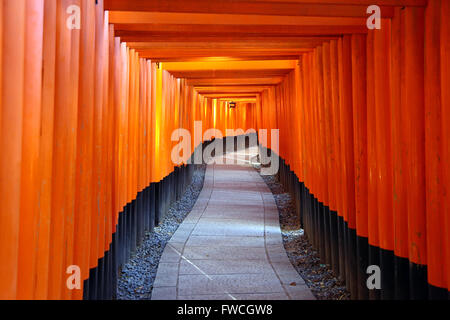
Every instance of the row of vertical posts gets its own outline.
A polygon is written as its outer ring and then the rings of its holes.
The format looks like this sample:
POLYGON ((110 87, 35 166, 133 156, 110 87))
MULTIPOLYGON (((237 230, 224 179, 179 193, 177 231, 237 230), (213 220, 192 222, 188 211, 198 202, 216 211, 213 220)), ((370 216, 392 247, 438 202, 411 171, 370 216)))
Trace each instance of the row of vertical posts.
MULTIPOLYGON (((212 126, 211 99, 202 97, 182 79, 176 79, 155 62, 141 58, 114 34, 114 25, 108 24, 108 13, 103 10, 103 0, 1 0, 0 5, 0 147, 3 155, 0 160, 0 194, 2 206, 0 213, 0 299, 62 299, 109 298, 114 296, 114 280, 120 266, 139 242, 145 230, 149 230, 160 221, 170 202, 179 197, 190 180, 193 168, 187 161, 196 147, 201 146, 203 130, 212 126), (172 147, 179 142, 170 140, 173 129, 184 128, 194 133, 194 121, 203 121, 200 139, 192 142, 177 164, 172 161, 172 147), (79 6, 81 15, 80 29, 68 27, 70 6, 79 6), (81 287, 68 286, 68 280, 78 266, 80 271, 81 287)), ((227 120, 231 129, 241 123, 227 120)), ((216 103, 218 108, 225 108, 225 102, 216 103)), ((71 277, 70 284, 78 283, 71 277)))
POLYGON ((448 233, 450 227, 448 198, 449 138, 448 130, 450 103, 448 98, 449 78, 449 23, 450 5, 448 1, 430 0, 427 7, 397 7, 393 19, 383 19, 381 29, 359 34, 346 35, 330 41, 301 56, 299 66, 274 91, 266 90, 261 97, 276 110, 276 117, 272 114, 264 114, 257 122, 264 128, 280 128, 281 179, 294 195, 301 220, 308 236, 323 258, 345 282, 354 299, 447 299, 450 286, 450 241, 448 233), (368 278, 367 267, 374 265, 381 269, 381 289, 370 290, 365 283, 368 278))

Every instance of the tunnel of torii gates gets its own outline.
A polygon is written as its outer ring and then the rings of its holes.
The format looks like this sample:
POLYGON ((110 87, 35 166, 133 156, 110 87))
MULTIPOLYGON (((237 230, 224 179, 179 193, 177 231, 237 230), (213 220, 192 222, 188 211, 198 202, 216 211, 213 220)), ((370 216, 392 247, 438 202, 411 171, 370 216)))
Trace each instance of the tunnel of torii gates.
MULTIPOLYGON (((202 133, 209 129, 279 129, 279 144, 260 138, 262 149, 271 150, 281 161, 278 176, 294 197, 302 227, 321 256, 344 281, 354 299, 447 299, 450 287, 450 113, 450 0, 261 0, 257 1, 161 0, 2 0, 0 7, 0 94, 0 200, 0 299, 92 299, 113 298, 118 271, 144 234, 158 224, 169 204, 176 199, 190 182, 194 166, 185 154, 177 165, 171 159, 171 149, 179 142, 170 140, 173 130, 181 127, 193 132, 194 121, 202 121, 202 133), (366 289, 367 269, 371 264, 381 267, 381 290, 366 289), (367 6, 377 4, 381 12, 381 29, 368 29, 367 6), (81 268, 82 287, 69 289, 66 281, 72 265, 81 268), (229 108, 229 101, 237 102, 235 108, 229 108)), ((192 137, 191 152, 210 142, 192 137)))

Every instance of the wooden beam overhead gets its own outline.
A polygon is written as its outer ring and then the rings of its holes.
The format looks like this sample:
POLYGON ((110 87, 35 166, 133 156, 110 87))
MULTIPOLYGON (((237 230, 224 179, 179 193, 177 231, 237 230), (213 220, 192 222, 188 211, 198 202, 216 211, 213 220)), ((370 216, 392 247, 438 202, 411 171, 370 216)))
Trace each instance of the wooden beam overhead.
MULTIPOLYGON (((194 13, 235 14, 264 15, 295 16, 313 16, 336 17, 367 17, 366 9, 368 5, 358 4, 343 4, 342 2, 333 4, 318 3, 282 2, 247 1, 225 0, 218 1, 202 0, 187 1, 185 0, 136 0, 132 1, 126 0, 105 0, 105 9, 113 11, 128 11, 151 12, 194 13)), ((393 17, 393 7, 380 5, 384 17, 393 17)))
POLYGON ((195 87, 196 91, 201 94, 212 93, 227 93, 231 92, 236 93, 250 93, 261 92, 265 89, 269 89, 273 86, 224 86, 222 87, 195 87))
POLYGON ((316 43, 326 40, 338 39, 338 36, 323 36, 323 35, 314 37, 308 36, 298 36, 294 37, 290 36, 269 36, 262 34, 241 35, 237 36, 232 34, 191 34, 187 38, 185 33, 170 33, 163 34, 141 31, 117 31, 115 35, 120 37, 122 41, 127 42, 157 42, 155 43, 184 42, 188 41, 195 42, 218 43, 223 42, 228 43, 245 42, 243 43, 252 42, 271 42, 278 43, 280 42, 305 44, 316 43))
POLYGON ((169 72, 174 76, 178 78, 194 79, 209 78, 233 78, 238 79, 238 78, 261 77, 275 77, 284 76, 288 74, 292 70, 288 69, 276 69, 254 70, 242 70, 236 69, 238 70, 193 70, 177 71, 169 72))
POLYGON ((129 46, 130 48, 141 49, 181 49, 185 48, 198 49, 208 49, 225 50, 229 49, 242 50, 252 49, 257 50, 294 49, 294 50, 305 49, 311 49, 322 44, 325 41, 329 41, 329 38, 317 38, 305 40, 291 41, 287 41, 278 39, 270 40, 249 40, 245 41, 239 40, 224 41, 220 42, 216 41, 207 42, 203 41, 191 42, 187 41, 190 39, 182 39, 185 41, 173 42, 168 42, 158 41, 152 42, 146 41, 136 47, 137 42, 143 39, 135 38, 132 39, 123 40, 128 43, 133 42, 129 46))
POLYGON ((280 55, 271 55, 273 56, 266 55, 254 56, 218 57, 211 56, 189 57, 182 56, 170 57, 149 55, 144 53, 139 53, 140 57, 149 59, 154 61, 161 62, 195 62, 210 61, 210 59, 214 59, 216 61, 241 61, 264 60, 294 60, 299 58, 300 54, 296 55, 288 55, 284 56, 280 55))
MULTIPOLYGON (((232 101, 239 103, 256 103, 256 98, 232 98, 232 101)), ((219 101, 223 101, 228 102, 231 100, 228 98, 215 98, 219 101)))
POLYGON ((277 69, 294 69, 299 61, 296 60, 275 60, 271 61, 219 61, 185 62, 175 62, 163 63, 162 66, 164 70, 168 70, 170 72, 178 71, 201 70, 254 70, 277 69))
POLYGON ((128 43, 129 47, 134 49, 139 53, 140 57, 149 59, 160 62, 174 62, 217 61, 228 61, 259 60, 297 60, 302 54, 313 51, 311 48, 272 49, 268 50, 264 48, 258 49, 259 48, 243 49, 236 48, 220 49, 215 48, 209 49, 175 48, 169 49, 165 48, 147 49, 140 47, 136 48, 128 43))
POLYGON ((282 77, 271 77, 267 78, 252 78, 230 79, 213 79, 215 78, 209 79, 188 79, 186 82, 187 85, 194 86, 216 86, 225 85, 223 86, 230 85, 275 85, 281 83, 284 78, 282 77))
POLYGON ((188 57, 215 57, 232 56, 239 57, 237 56, 268 55, 283 55, 298 54, 311 51, 311 49, 305 48, 248 48, 244 49, 240 48, 195 48, 189 47, 177 49, 157 48, 146 48, 147 43, 133 42, 128 42, 127 45, 129 48, 134 49, 141 54, 145 54, 154 56, 175 57, 181 55, 188 57))
POLYGON ((285 36, 318 36, 322 35, 333 36, 345 34, 363 33, 367 33, 367 28, 365 25, 355 26, 338 25, 328 26, 303 26, 300 28, 294 28, 288 25, 222 25, 224 24, 210 25, 206 30, 204 25, 198 24, 157 24, 153 23, 135 24, 131 23, 123 24, 115 24, 116 36, 127 35, 125 31, 142 32, 152 33, 156 35, 170 35, 179 34, 199 36, 231 35, 236 36, 245 36, 256 35, 272 37, 285 36))
POLYGON ((193 13, 140 12, 134 11, 111 11, 109 14, 110 23, 129 24, 190 24, 213 25, 221 24, 224 25, 276 25, 305 26, 333 26, 337 25, 358 26, 365 26, 367 17, 336 17, 306 16, 289 16, 229 14, 193 13))
MULTIPOLYGON (((328 4, 349 5, 363 5, 368 6, 374 4, 374 0, 282 0, 284 2, 296 3, 311 4, 328 4)), ((426 6, 429 0, 377 0, 375 4, 382 6, 426 6)), ((256 1, 275 3, 279 2, 280 0, 253 0, 256 1)))
MULTIPOLYGON (((256 98, 233 98, 233 101, 236 102, 245 102, 243 103, 247 102, 252 103, 256 102, 256 98)), ((227 98, 226 98, 217 98, 218 101, 225 101, 227 102, 231 100, 227 98)))
POLYGON ((225 93, 217 94, 219 93, 210 94, 206 93, 208 94, 203 94, 201 95, 207 98, 224 98, 228 99, 239 98, 245 99, 243 98, 255 98, 260 94, 258 93, 250 94, 244 93, 238 94, 240 93, 225 93))

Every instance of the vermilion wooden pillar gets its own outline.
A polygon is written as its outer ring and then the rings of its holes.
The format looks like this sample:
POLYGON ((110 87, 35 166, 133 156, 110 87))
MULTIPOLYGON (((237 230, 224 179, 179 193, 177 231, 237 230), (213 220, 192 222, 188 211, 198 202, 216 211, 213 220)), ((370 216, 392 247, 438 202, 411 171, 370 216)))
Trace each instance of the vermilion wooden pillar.
POLYGON ((394 242, 393 215, 392 210, 392 155, 390 107, 390 79, 389 75, 390 59, 390 20, 383 20, 382 26, 381 30, 374 31, 374 71, 376 140, 377 181, 378 218, 380 238, 380 266, 383 275, 381 283, 382 288, 381 293, 382 299, 392 299, 394 296, 394 254, 393 256, 394 242))
POLYGON ((24 100, 24 89, 25 27, 25 1, 7 1, 3 3, 2 17, 3 23, 2 33, 2 76, 0 142, 0 149, 5 156, 0 158, 0 192, 2 200, 2 210, 0 210, 0 259, 0 273, 4 276, 0 277, 0 299, 15 299, 17 295, 18 258, 20 218, 20 193, 22 146, 22 131, 24 100))
POLYGON ((42 66, 42 43, 44 3, 40 1, 26 1, 25 53, 24 105, 23 114, 22 155, 21 190, 19 245, 19 258, 17 286, 17 299, 32 299, 34 295, 36 264, 36 249, 37 235, 35 231, 39 202, 38 182, 39 170, 38 172, 40 134, 42 66))
POLYGON ((145 72, 144 61, 140 57, 138 62, 139 68, 139 86, 138 90, 139 100, 138 111, 139 121, 138 144, 138 173, 137 178, 138 188, 138 192, 142 192, 145 187, 146 172, 143 164, 144 158, 144 149, 146 145, 143 137, 144 137, 145 124, 144 121, 146 115, 145 104, 145 72))
POLYGON ((366 271, 368 263, 368 236, 367 207, 367 119, 366 86, 367 82, 366 75, 366 35, 352 35, 351 41, 352 53, 352 90, 353 122, 354 156, 355 198, 355 206, 357 261, 358 276, 357 279, 359 299, 367 299, 368 295, 367 286, 364 284, 367 277, 366 271))
MULTIPOLYGON (((297 160, 297 176, 299 180, 300 186, 299 184, 300 190, 299 198, 300 206, 300 216, 302 216, 301 205, 302 198, 301 193, 301 186, 305 179, 304 178, 305 151, 304 148, 304 115, 303 94, 302 72, 301 57, 299 57, 295 71, 295 83, 293 89, 295 93, 295 97, 294 101, 293 110, 296 114, 295 124, 296 128, 296 135, 298 142, 297 146, 299 156, 297 160)), ((255 119, 254 107, 252 113, 252 118, 255 119)), ((295 152, 294 155, 295 158, 295 152)))
POLYGON ((56 50, 56 2, 52 1, 44 1, 43 50, 42 94, 40 134, 39 157, 39 171, 40 173, 38 186, 40 195, 39 199, 38 222, 37 233, 38 231, 37 247, 35 283, 36 287, 34 298, 40 300, 47 299, 48 295, 50 252, 50 234, 51 212, 52 176, 53 138, 54 116, 55 78, 55 72, 56 62, 55 58, 56 50))
POLYGON ((337 98, 335 107, 336 129, 337 145, 338 155, 337 159, 338 171, 337 178, 340 182, 338 214, 338 229, 339 251, 339 272, 341 280, 346 280, 347 269, 346 234, 345 224, 346 218, 345 213, 347 209, 347 196, 346 191, 347 185, 341 181, 345 181, 345 177, 343 168, 345 168, 345 159, 343 158, 344 150, 342 135, 342 129, 343 123, 341 120, 341 100, 343 96, 343 83, 342 42, 342 38, 335 41, 336 45, 331 47, 331 55, 335 51, 334 55, 336 62, 336 75, 332 78, 336 80, 336 91, 337 89, 336 98, 337 98))
POLYGON ((424 119, 425 115, 424 104, 424 9, 408 7, 405 11, 404 31, 405 49, 404 69, 405 75, 405 99, 402 105, 403 125, 405 132, 407 157, 406 162, 406 182, 408 186, 407 197, 408 225, 408 236, 410 267, 410 299, 427 299, 426 270, 427 257, 426 244, 426 216, 425 193, 423 188, 425 184, 425 136, 424 119))
POLYGON ((135 200, 137 191, 136 179, 137 169, 137 147, 136 149, 137 141, 137 108, 138 108, 136 96, 136 89, 138 85, 136 75, 139 71, 138 67, 136 64, 136 53, 134 49, 129 49, 128 54, 129 71, 128 78, 128 142, 128 186, 129 186, 128 193, 128 200, 130 213, 128 230, 130 239, 129 242, 129 248, 131 251, 135 249, 136 237, 134 233, 136 229, 136 223, 135 219, 136 215, 136 204, 135 200))
MULTIPOLYGON (((108 162, 109 162, 108 156, 109 152, 108 140, 110 135, 109 130, 109 120, 111 113, 109 107, 108 82, 109 66, 109 37, 108 12, 104 12, 102 16, 102 24, 101 29, 103 42, 102 47, 103 62, 102 67, 102 88, 101 86, 103 108, 102 109, 102 136, 101 140, 102 150, 102 169, 101 178, 103 190, 101 198, 102 217, 102 225, 100 226, 101 238, 101 242, 98 255, 99 259, 99 263, 98 267, 101 271, 101 275, 99 278, 100 296, 105 297, 106 292, 108 285, 108 271, 106 270, 109 258, 108 253, 111 234, 110 227, 111 216, 110 205, 110 186, 108 162)), ((98 4, 103 10, 103 1, 99 1, 98 4)))
POLYGON ((147 117, 146 121, 147 125, 147 156, 147 183, 149 186, 152 181, 152 170, 151 172, 153 155, 152 150, 152 138, 151 134, 152 130, 151 125, 152 127, 152 84, 152 68, 151 61, 147 60, 146 63, 146 73, 147 71, 146 77, 147 103, 146 101, 147 107, 147 117))
POLYGON ((330 63, 330 43, 323 43, 323 71, 324 93, 324 118, 326 138, 325 155, 327 166, 327 170, 328 174, 326 183, 328 187, 328 194, 329 198, 328 205, 330 210, 336 211, 336 189, 335 185, 336 181, 335 161, 334 137, 333 116, 334 116, 332 102, 331 68, 330 63))
POLYGON ((323 52, 322 56, 323 60, 323 72, 324 94, 324 128, 325 126, 326 143, 324 153, 326 160, 327 179, 325 182, 328 189, 328 203, 325 209, 325 228, 326 246, 327 262, 331 265, 336 265, 338 262, 333 260, 333 255, 337 248, 338 247, 333 245, 337 242, 337 230, 333 230, 335 221, 332 218, 336 211, 335 177, 336 171, 333 169, 335 156, 334 151, 333 122, 332 116, 333 117, 331 97, 331 83, 330 60, 330 44, 327 42, 323 44, 323 52))
MULTIPOLYGON (((303 93, 301 89, 302 85, 300 59, 299 59, 296 66, 294 71, 295 73, 294 84, 292 89, 294 97, 291 107, 291 109, 295 116, 293 124, 295 132, 295 136, 297 141, 297 147, 296 145, 297 153, 294 149, 293 155, 296 165, 296 174, 299 179, 300 183, 304 181, 303 174, 304 153, 303 144, 303 135, 302 130, 304 130, 304 127, 302 119, 303 105, 303 99, 302 95, 303 93)), ((252 112, 252 118, 255 118, 254 108, 255 107, 251 108, 252 112)), ((254 128, 256 126, 251 126, 254 128)))
POLYGON ((321 174, 321 188, 322 192, 320 201, 326 206, 329 206, 328 177, 328 164, 327 143, 328 145, 327 136, 326 115, 325 110, 327 106, 325 106, 325 99, 324 76, 324 66, 323 59, 324 51, 322 46, 317 48, 317 61, 316 59, 317 66, 317 88, 318 110, 318 119, 320 146, 321 174))
POLYGON ((124 167, 125 163, 124 144, 125 140, 124 135, 125 122, 124 118, 125 112, 125 105, 122 100, 124 93, 124 60, 124 45, 120 43, 120 39, 116 36, 115 41, 115 56, 116 72, 115 70, 116 77, 115 82, 116 92, 115 96, 116 120, 116 128, 117 132, 116 141, 116 146, 117 150, 116 161, 117 166, 116 170, 118 186, 116 187, 118 200, 117 200, 119 212, 121 213, 126 203, 126 184, 125 171, 124 167))
POLYGON ((320 192, 318 195, 318 201, 321 203, 318 207, 318 229, 319 231, 318 238, 320 246, 320 253, 324 262, 329 263, 329 254, 327 255, 329 247, 327 240, 327 233, 325 221, 325 210, 324 206, 328 206, 328 193, 327 176, 326 143, 325 121, 324 108, 324 93, 323 70, 323 52, 322 47, 317 47, 315 57, 315 77, 316 95, 317 135, 318 139, 317 152, 318 157, 317 162, 319 165, 319 170, 320 192))
MULTIPOLYGON (((93 206, 92 189, 93 191, 92 174, 93 132, 94 124, 93 120, 94 110, 94 72, 93 74, 95 59, 95 24, 94 5, 89 1, 85 0, 81 2, 82 14, 82 18, 81 22, 84 27, 81 31, 80 46, 80 86, 78 102, 77 164, 75 216, 75 246, 74 261, 76 265, 80 266, 83 281, 89 277, 89 252, 91 236, 91 229, 90 222, 93 206)), ((82 298, 83 290, 77 290, 74 294, 74 298, 82 298)))
MULTIPOLYGON (((109 82, 109 41, 110 37, 109 20, 109 13, 105 11, 103 23, 104 47, 103 47, 105 58, 103 70, 103 76, 104 80, 103 84, 104 110, 103 124, 104 130, 103 140, 104 156, 104 165, 103 163, 104 171, 104 190, 105 190, 103 199, 104 203, 104 216, 105 220, 104 231, 104 249, 101 253, 101 257, 108 259, 106 254, 109 250, 109 246, 112 240, 111 227, 112 212, 111 203, 111 178, 110 155, 110 143, 109 143, 111 135, 111 119, 112 111, 110 107, 109 82)), ((105 276, 108 276, 108 271, 105 269, 105 276)), ((106 277, 103 281, 109 281, 106 277)))
POLYGON ((74 105, 67 102, 68 97, 72 97, 71 88, 72 81, 69 76, 71 72, 71 57, 72 53, 71 38, 71 31, 66 26, 66 7, 72 3, 69 1, 60 1, 57 7, 57 28, 56 59, 57 63, 56 68, 56 75, 54 125, 54 135, 53 146, 54 150, 53 163, 52 186, 52 214, 51 227, 50 254, 51 258, 49 272, 51 276, 49 286, 49 299, 59 299, 63 298, 62 293, 66 278, 66 271, 64 267, 65 253, 65 216, 73 203, 71 196, 73 190, 70 186, 74 167, 76 135, 76 110, 74 105))
POLYGON ((332 122, 333 149, 332 168, 334 172, 334 178, 335 198, 336 204, 334 209, 330 216, 330 227, 337 241, 332 245, 337 247, 333 251, 333 260, 335 260, 334 272, 339 275, 344 271, 340 270, 344 267, 344 258, 342 250, 342 237, 340 237, 339 227, 343 212, 342 205, 341 179, 340 170, 341 166, 340 155, 340 118, 339 95, 338 53, 338 44, 336 40, 332 40, 330 43, 330 79, 331 97, 330 114, 332 122))
MULTIPOLYGON (((99 252, 102 248, 104 233, 103 220, 104 214, 103 187, 104 189, 103 173, 104 169, 103 164, 102 139, 104 131, 102 123, 102 118, 104 105, 103 98, 104 93, 103 88, 103 72, 105 55, 103 23, 103 10, 100 2, 95 7, 95 51, 94 78, 93 129, 93 156, 92 179, 92 190, 93 194, 91 222, 90 224, 91 230, 89 267, 91 268, 90 276, 92 283, 96 283, 98 272, 97 266, 98 264, 99 252)), ((90 291, 92 295, 91 299, 97 299, 97 292, 95 289, 90 291)), ((94 287, 98 290, 98 285, 94 287)))
MULTIPOLYGON (((66 173, 67 207, 65 211, 64 250, 63 270, 62 293, 62 299, 67 300, 72 298, 72 290, 68 287, 67 282, 68 277, 67 270, 70 266, 73 266, 74 246, 74 231, 75 209, 76 160, 77 154, 76 144, 77 142, 78 105, 79 71, 80 39, 80 30, 75 28, 70 30, 70 69, 69 80, 69 91, 70 121, 68 129, 72 134, 67 141, 68 150, 66 157, 68 164, 68 172, 66 173)), ((80 6, 80 0, 72 0, 65 8, 71 5, 80 6)), ((66 12, 66 25, 67 23, 67 10, 66 12)))
POLYGON ((441 64, 440 48, 441 14, 441 0, 430 1, 425 12, 425 62, 424 66, 425 122, 425 163, 426 191, 427 260, 428 282, 430 286, 428 295, 432 299, 446 299, 448 294, 447 290, 446 257, 445 249, 447 245, 445 241, 445 227, 444 223, 445 217, 444 202, 442 182, 443 178, 442 153, 442 123, 441 64))
MULTIPOLYGON (((375 85, 374 78, 375 74, 374 47, 374 31, 369 31, 367 35, 367 88, 366 92, 367 96, 367 148, 368 170, 368 227, 369 259, 368 263, 371 265, 379 265, 379 235, 378 212, 378 194, 377 189, 378 181, 377 177, 378 173, 377 163, 376 140, 376 114, 375 91, 375 85)), ((369 298, 373 300, 379 299, 379 290, 370 290, 369 294, 369 298)))
POLYGON ((303 108, 303 125, 305 157, 304 177, 305 189, 304 211, 305 215, 304 219, 305 229, 308 236, 311 234, 311 222, 310 197, 309 192, 311 189, 311 158, 312 157, 311 152, 310 136, 311 132, 310 127, 311 124, 310 119, 310 95, 309 88, 310 84, 309 79, 309 69, 310 67, 307 53, 302 56, 302 69, 303 108))
POLYGON ((110 202, 112 219, 111 224, 112 239, 114 242, 114 234, 116 229, 118 214, 120 211, 117 204, 117 126, 117 119, 116 96, 116 89, 115 78, 117 66, 115 56, 115 42, 114 25, 109 25, 108 54, 109 67, 108 76, 109 111, 110 115, 109 117, 110 135, 108 143, 109 145, 109 157, 110 185, 110 202))
POLYGON ((319 212, 320 214, 319 202, 322 197, 321 164, 322 164, 321 159, 320 134, 319 113, 318 111, 319 107, 317 77, 317 53, 315 50, 311 55, 311 75, 310 73, 311 81, 311 119, 313 159, 312 165, 314 169, 313 180, 314 182, 312 192, 314 197, 312 214, 313 218, 313 245, 318 249, 321 254, 323 254, 323 248, 320 243, 320 223, 319 212))
POLYGON ((309 88, 310 84, 309 79, 309 68, 308 57, 305 53, 302 57, 303 86, 304 93, 303 96, 304 97, 303 102, 304 118, 305 152, 306 159, 305 178, 305 186, 309 189, 311 189, 311 157, 312 155, 309 141, 311 141, 310 138, 311 131, 309 126, 311 125, 310 118, 310 97, 309 88))
POLYGON ((402 25, 403 21, 403 10, 396 8, 394 18, 392 19, 391 38, 391 112, 392 124, 391 133, 393 149, 392 147, 393 173, 393 212, 395 245, 394 249, 395 257, 395 299, 407 299, 409 296, 409 270, 407 237, 408 227, 407 223, 406 190, 405 169, 406 163, 405 142, 403 132, 403 116, 404 112, 401 107, 402 102, 405 98, 405 90, 402 90, 402 81, 404 81, 404 37, 402 25))
POLYGON ((342 160, 343 165, 342 169, 343 175, 343 184, 345 184, 345 200, 344 217, 346 221, 346 248, 347 252, 346 259, 348 268, 346 268, 346 282, 352 297, 357 298, 357 291, 356 274, 351 271, 356 269, 356 226, 355 207, 354 152, 353 128, 352 85, 352 67, 351 44, 351 36, 345 35, 342 40, 340 80, 341 81, 340 118, 341 122, 342 160))
MULTIPOLYGON (((449 270, 450 262, 450 197, 448 196, 450 188, 450 171, 449 167, 450 159, 450 128, 447 123, 450 123, 450 92, 448 89, 450 86, 450 22, 448 18, 448 12, 450 12, 450 2, 441 0, 441 26, 440 43, 441 79, 441 89, 442 99, 441 103, 442 121, 442 137, 443 167, 444 191, 446 196, 444 206, 444 218, 442 222, 444 229, 445 256, 442 258, 446 260, 446 270, 449 270)), ((450 292, 450 275, 447 271, 447 288, 450 292)))
MULTIPOLYGON (((162 127, 161 114, 161 99, 162 91, 161 93, 162 85, 162 75, 161 64, 159 64, 159 68, 156 66, 155 73, 155 84, 156 88, 155 95, 155 111, 154 115, 153 124, 155 129, 154 134, 154 159, 162 159, 162 154, 160 148, 162 132, 161 134, 162 127)), ((156 182, 160 181, 162 177, 161 174, 161 166, 160 161, 154 161, 156 174, 155 179, 156 182)))

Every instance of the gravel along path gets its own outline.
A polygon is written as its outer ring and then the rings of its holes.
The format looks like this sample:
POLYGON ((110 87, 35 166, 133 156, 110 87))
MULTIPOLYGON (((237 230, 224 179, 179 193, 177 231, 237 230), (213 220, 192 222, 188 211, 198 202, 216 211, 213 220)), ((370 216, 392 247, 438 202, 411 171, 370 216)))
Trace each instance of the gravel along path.
POLYGON ((311 290, 318 300, 346 300, 350 299, 350 295, 345 286, 333 273, 329 265, 322 264, 318 253, 310 244, 307 237, 304 233, 304 230, 299 228, 299 220, 296 215, 295 209, 295 205, 291 198, 290 194, 284 190, 283 185, 279 183, 275 176, 262 175, 263 179, 271 190, 275 198, 279 213, 283 242, 288 256, 292 264, 311 290))
POLYGON ((194 172, 192 182, 188 187, 180 200, 172 204, 163 220, 159 226, 155 228, 153 232, 147 232, 143 241, 131 258, 123 267, 118 280, 117 291, 117 300, 137 300, 150 299, 159 262, 161 256, 167 243, 194 205, 202 189, 205 175, 206 165, 199 165, 194 172))

